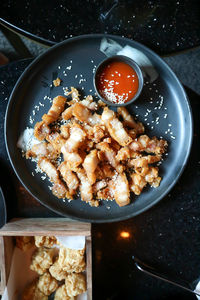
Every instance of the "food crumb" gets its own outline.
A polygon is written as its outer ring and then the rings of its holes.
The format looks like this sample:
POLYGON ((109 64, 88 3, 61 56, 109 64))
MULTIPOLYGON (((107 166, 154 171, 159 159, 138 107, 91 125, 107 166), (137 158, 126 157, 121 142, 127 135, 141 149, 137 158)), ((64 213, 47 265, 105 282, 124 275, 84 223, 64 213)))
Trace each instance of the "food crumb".
POLYGON ((61 80, 62 79, 58 78, 54 80, 53 79, 53 83, 55 87, 56 87, 60 86, 61 82, 61 80))

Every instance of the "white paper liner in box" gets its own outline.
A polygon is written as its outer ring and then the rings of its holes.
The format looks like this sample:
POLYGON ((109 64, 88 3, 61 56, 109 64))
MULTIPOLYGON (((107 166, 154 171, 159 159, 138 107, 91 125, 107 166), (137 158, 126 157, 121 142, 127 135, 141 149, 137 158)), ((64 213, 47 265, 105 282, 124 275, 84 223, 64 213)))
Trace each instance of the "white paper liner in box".
MULTIPOLYGON (((10 271, 8 282, 2 297, 2 300, 21 300, 21 295, 27 285, 31 283, 34 279, 38 277, 36 273, 30 270, 31 259, 33 252, 36 248, 24 252, 15 246, 13 253, 10 271)), ((56 237, 60 244, 66 247, 73 249, 80 250, 85 248, 85 236, 62 236, 56 237)), ((78 296, 76 300, 87 300, 87 292, 78 296)), ((56 247, 60 247, 56 245, 56 247)))

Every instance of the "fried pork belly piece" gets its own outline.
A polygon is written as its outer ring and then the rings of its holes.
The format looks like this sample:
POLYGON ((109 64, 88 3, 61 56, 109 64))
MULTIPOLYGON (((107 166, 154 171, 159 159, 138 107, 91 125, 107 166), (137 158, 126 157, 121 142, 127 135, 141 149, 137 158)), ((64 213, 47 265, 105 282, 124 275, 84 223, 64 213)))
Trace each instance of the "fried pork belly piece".
POLYGON ((64 184, 60 179, 59 182, 54 183, 51 190, 52 190, 53 195, 54 195, 59 198, 63 198, 68 197, 66 198, 71 198, 69 193, 66 188, 64 184))
POLYGON ((52 145, 44 141, 34 145, 33 146, 30 151, 29 149, 26 153, 26 157, 27 159, 33 157, 44 157, 44 156, 49 158, 50 159, 56 159, 57 157, 57 153, 52 145))
POLYGON ((69 275, 68 276, 65 281, 65 285, 68 295, 72 297, 75 296, 76 296, 85 292, 87 288, 86 285, 86 279, 84 274, 75 274, 73 273, 69 275))
POLYGON ((104 138, 105 134, 105 126, 96 124, 92 129, 92 136, 93 136, 92 140, 96 143, 98 143, 104 138))
POLYGON ((158 168, 156 167, 149 167, 149 169, 145 176, 146 183, 147 182, 151 184, 154 183, 154 185, 155 185, 157 181, 158 187, 161 179, 161 178, 155 182, 155 180, 159 177, 158 174, 158 168))
POLYGON ((72 112, 73 116, 81 122, 85 122, 87 123, 89 118, 92 116, 92 115, 89 109, 82 104, 78 102, 73 105, 73 110, 72 112))
POLYGON ((77 152, 72 152, 74 153, 67 152, 64 146, 61 149, 62 154, 63 152, 64 160, 68 162, 69 168, 75 170, 83 161, 83 160, 79 153, 77 152))
POLYGON ((131 177, 130 186, 131 191, 136 195, 140 195, 143 189, 146 185, 147 183, 144 177, 139 174, 135 173, 133 173, 129 176, 131 177))
POLYGON ((117 141, 121 146, 125 146, 131 143, 132 141, 132 139, 128 134, 124 128, 122 123, 116 118, 114 118, 106 123, 106 126, 109 132, 109 133, 113 139, 117 141))
POLYGON ((54 98, 53 101, 52 105, 47 114, 44 114, 42 117, 42 119, 46 125, 48 125, 53 122, 54 122, 58 119, 60 115, 63 111, 65 106, 66 100, 66 98, 62 96, 58 96, 54 98))
POLYGON ((64 247, 61 246, 59 253, 58 261, 57 261, 61 268, 65 271, 69 273, 73 272, 78 273, 82 272, 84 271, 86 266, 85 262, 85 258, 84 256, 85 250, 77 250, 64 247))
POLYGON ((71 107, 66 108, 62 114, 62 118, 65 120, 68 120, 72 118, 73 114, 72 115, 73 110, 73 106, 69 106, 71 107))
POLYGON ((88 178, 84 169, 79 168, 76 173, 80 181, 81 182, 80 187, 81 200, 89 203, 93 201, 93 192, 91 183, 90 183, 88 178))
POLYGON ((75 300, 75 299, 72 295, 72 297, 68 295, 65 284, 64 284, 60 286, 56 291, 54 298, 54 300, 75 300))
POLYGON ((50 134, 50 129, 48 125, 43 122, 45 121, 40 121, 42 122, 37 122, 34 127, 34 135, 37 139, 41 141, 45 139, 48 134, 50 134))
POLYGON ((101 124, 101 115, 100 115, 96 113, 95 113, 89 117, 87 122, 88 122, 89 125, 93 126, 97 124, 101 124))
POLYGON ((96 182, 93 186, 93 192, 96 193, 107 186, 107 184, 106 180, 103 179, 103 180, 96 182))
POLYGON ((43 157, 39 159, 38 164, 39 168, 44 172, 46 173, 49 178, 51 182, 55 183, 60 181, 59 176, 59 174, 56 168, 50 161, 50 160, 45 157, 43 157))
POLYGON ((50 266, 49 271, 52 277, 53 277, 57 280, 59 281, 63 280, 67 277, 68 273, 62 269, 62 268, 58 262, 57 259, 55 263, 54 261, 54 264, 50 266))
POLYGON ((44 295, 38 288, 37 286, 38 282, 36 281, 33 282, 25 288, 25 289, 22 296, 22 300, 48 300, 48 296, 44 295))
POLYGON ((67 96, 70 95, 71 95, 72 99, 72 101, 68 102, 66 102, 70 105, 69 103, 74 104, 74 103, 79 101, 80 100, 79 96, 80 98, 80 95, 77 89, 73 87, 71 87, 71 91, 67 93, 66 92, 67 96))
POLYGON ((52 188, 52 192, 56 197, 61 198, 65 198, 66 194, 67 194, 67 190, 65 186, 59 177, 59 173, 55 166, 47 159, 47 158, 43 157, 39 159, 38 164, 39 167, 42 171, 46 173, 50 180, 50 181, 54 183, 52 188))
POLYGON ((36 272, 40 275, 41 275, 53 264, 53 260, 55 253, 55 249, 50 249, 39 247, 34 253, 32 257, 32 262, 30 266, 30 268, 31 270, 36 272))
POLYGON ((130 203, 130 191, 128 181, 125 173, 121 173, 123 174, 118 174, 118 175, 114 181, 114 196, 116 203, 120 206, 124 206, 130 203))
POLYGON ((38 248, 43 246, 44 247, 50 248, 57 243, 57 240, 55 236, 34 236, 35 244, 36 248, 37 246, 38 248))
POLYGON ((111 110, 107 107, 105 107, 102 114, 101 118, 102 122, 106 125, 108 121, 112 120, 112 119, 116 118, 116 116, 115 112, 111 110))
POLYGON ((123 117, 123 122, 124 126, 127 126, 134 129, 136 133, 136 134, 140 134, 144 133, 144 127, 142 123, 140 122, 136 122, 133 117, 129 114, 128 110, 124 107, 118 107, 117 110, 118 114, 123 117))
POLYGON ((111 110, 106 107, 105 106, 101 119, 102 121, 105 125, 111 137, 121 145, 121 146, 125 146, 131 143, 132 142, 132 138, 130 137, 124 128, 122 123, 116 118, 116 114, 111 110))
POLYGON ((97 110, 98 109, 98 105, 97 103, 93 101, 93 99, 92 95, 88 95, 86 98, 81 101, 80 102, 80 103, 89 109, 93 111, 97 110))
POLYGON ((23 251, 26 251, 34 246, 34 237, 30 236, 18 236, 14 239, 16 239, 16 246, 23 251))
POLYGON ((119 161, 126 160, 130 158, 131 157, 130 150, 128 147, 124 147, 120 149, 117 154, 116 159, 119 161))
POLYGON ((149 155, 141 157, 133 159, 132 158, 129 162, 129 166, 132 167, 136 168, 135 169, 139 168, 143 168, 148 167, 148 164, 152 164, 161 160, 161 155, 149 155))
POLYGON ((96 181, 96 176, 95 171, 99 162, 99 160, 97 154, 97 150, 95 149, 96 150, 92 150, 85 158, 83 163, 83 167, 85 170, 89 181, 91 185, 95 183, 96 181))
POLYGON ((150 183, 151 186, 155 188, 157 188, 160 184, 160 180, 161 182, 162 178, 158 176, 158 177, 153 180, 154 181, 150 183))
MULTIPOLYGON (((114 168, 119 172, 121 171, 121 167, 120 167, 119 163, 116 158, 116 152, 111 148, 109 144, 105 142, 102 142, 96 145, 97 150, 98 149, 102 151, 101 152, 105 155, 101 157, 99 155, 99 159, 102 160, 106 159, 110 164, 113 168, 114 168)), ((98 154, 101 155, 101 153, 98 154)))
POLYGON ((61 153, 61 149, 64 145, 66 143, 66 139, 61 136, 58 132, 54 132, 50 134, 46 137, 46 138, 48 142, 52 145, 56 152, 59 154, 61 153))
POLYGON ((86 137, 86 134, 83 129, 79 124, 74 124, 73 127, 70 128, 70 136, 68 140, 66 141, 64 146, 67 152, 73 152, 77 150, 79 150, 78 149, 84 141, 86 137))
POLYGON ((134 151, 141 152, 153 153, 158 154, 163 154, 166 150, 167 145, 167 141, 160 139, 162 140, 159 140, 155 137, 154 136, 151 140, 147 135, 141 135, 141 136, 133 141, 129 146, 130 149, 134 151))
POLYGON ((72 197, 75 194, 77 189, 79 185, 79 181, 75 173, 71 171, 69 167, 68 168, 68 163, 65 161, 61 163, 58 169, 60 172, 63 178, 63 179, 66 183, 69 190, 69 193, 72 197))
POLYGON ((37 286, 40 291, 44 294, 48 296, 51 294, 58 288, 58 284, 56 279, 51 276, 47 271, 46 273, 39 277, 39 278, 37 286))
POLYGON ((98 191, 97 190, 97 194, 96 198, 100 200, 112 200, 110 201, 114 200, 114 196, 113 189, 108 186, 104 188, 98 191))
POLYGON ((69 126, 65 125, 61 125, 60 130, 61 136, 65 138, 66 139, 68 139, 70 135, 70 130, 69 126))

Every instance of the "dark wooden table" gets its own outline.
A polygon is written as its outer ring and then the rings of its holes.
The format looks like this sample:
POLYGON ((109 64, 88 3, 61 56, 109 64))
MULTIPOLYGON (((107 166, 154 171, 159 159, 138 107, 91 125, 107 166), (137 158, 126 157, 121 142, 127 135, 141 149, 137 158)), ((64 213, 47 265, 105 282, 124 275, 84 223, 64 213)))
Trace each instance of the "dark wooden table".
MULTIPOLYGON (((30 1, 22 0, 1 0, 0 20, 1 27, 12 43, 16 45, 19 52, 21 48, 20 42, 15 37, 4 28, 10 29, 40 43, 50 46, 73 36, 91 33, 109 33, 127 37, 133 39, 142 43, 154 50, 159 54, 167 54, 190 48, 200 44, 200 28, 199 24, 200 16, 200 8, 198 0, 170 0, 166 1, 160 0, 155 1, 145 0, 105 0, 99 1, 89 0, 85 1, 77 0, 72 1, 66 0, 53 1, 45 0, 40 1, 34 0, 30 1)), ((23 52, 28 56, 28 52, 23 52)))

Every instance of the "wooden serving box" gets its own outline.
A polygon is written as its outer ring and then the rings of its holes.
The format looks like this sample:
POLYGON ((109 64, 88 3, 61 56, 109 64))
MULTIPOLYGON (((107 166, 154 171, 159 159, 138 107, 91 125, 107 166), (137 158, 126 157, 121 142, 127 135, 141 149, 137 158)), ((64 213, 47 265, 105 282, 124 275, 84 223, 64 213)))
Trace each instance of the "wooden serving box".
POLYGON ((53 236, 86 236, 86 266, 87 288, 87 299, 92 300, 92 256, 91 233, 91 224, 87 223, 77 222, 69 219, 61 218, 28 218, 26 219, 13 219, 0 229, 0 295, 2 295, 7 284, 8 279, 11 265, 12 257, 15 245, 13 237, 18 236, 53 236))

